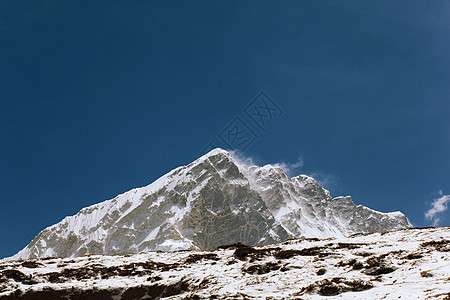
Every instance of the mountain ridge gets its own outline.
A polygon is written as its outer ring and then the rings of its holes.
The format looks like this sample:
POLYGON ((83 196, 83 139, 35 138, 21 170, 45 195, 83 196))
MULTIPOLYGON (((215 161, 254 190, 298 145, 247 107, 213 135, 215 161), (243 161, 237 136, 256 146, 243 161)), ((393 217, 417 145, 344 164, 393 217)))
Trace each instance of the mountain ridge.
POLYGON ((123 254, 154 250, 212 249, 220 245, 238 242, 254 245, 278 242, 295 237, 342 237, 361 232, 385 231, 412 227, 406 217, 400 212, 382 213, 360 205, 356 206, 350 196, 332 198, 330 193, 309 176, 301 175, 290 178, 279 166, 267 165, 260 167, 242 162, 223 149, 218 148, 209 152, 188 165, 176 168, 144 187, 136 188, 105 201, 81 209, 78 213, 42 230, 27 246, 9 259, 24 259, 53 256, 68 257, 92 254, 123 254))

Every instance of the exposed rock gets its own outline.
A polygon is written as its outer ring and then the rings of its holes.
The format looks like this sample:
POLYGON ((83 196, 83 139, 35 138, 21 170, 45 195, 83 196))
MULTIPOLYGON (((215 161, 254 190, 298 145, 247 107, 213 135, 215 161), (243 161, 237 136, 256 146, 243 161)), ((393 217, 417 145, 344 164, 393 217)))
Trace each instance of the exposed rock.
POLYGON ((39 259, 31 261, 16 261, 0 262, 0 300, 9 299, 266 299, 314 299, 322 296, 339 299, 446 299, 448 293, 450 257, 449 252, 441 250, 446 240, 450 240, 450 228, 431 228, 426 230, 405 230, 383 233, 376 233, 335 239, 331 245, 329 239, 292 239, 288 242, 261 246, 250 246, 240 243, 219 247, 210 251, 184 251, 166 252, 158 251, 124 255, 108 256, 101 255, 70 258, 39 259), (358 245, 358 252, 371 253, 366 259, 354 252, 355 247, 350 245, 358 245), (421 257, 416 258, 419 252, 421 257))
MULTIPOLYGON (((172 251, 186 249, 213 249, 221 245, 240 242, 252 246, 283 241, 289 238, 307 237, 311 238, 344 237, 352 234, 401 229, 412 226, 401 212, 381 213, 353 203, 351 196, 334 198, 312 178, 304 175, 289 178, 280 167, 268 165, 262 167, 252 166, 241 162, 224 150, 215 149, 187 166, 177 168, 145 187, 132 190, 107 201, 84 208, 74 216, 67 217, 60 222, 43 230, 22 250, 10 259, 25 259, 45 257, 73 257, 91 254, 123 254, 154 250, 172 251)), ((356 247, 360 245, 343 245, 337 247, 356 247)))

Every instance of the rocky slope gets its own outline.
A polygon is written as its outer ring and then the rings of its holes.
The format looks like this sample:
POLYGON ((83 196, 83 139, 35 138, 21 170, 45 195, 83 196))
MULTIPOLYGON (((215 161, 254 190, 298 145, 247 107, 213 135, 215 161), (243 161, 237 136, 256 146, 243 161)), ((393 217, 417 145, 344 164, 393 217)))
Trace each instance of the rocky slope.
POLYGON ((306 299, 343 299, 450 299, 450 227, 436 228, 408 229, 390 232, 354 235, 348 238, 308 239, 289 240, 281 243, 256 247, 239 244, 225 246, 209 251, 150 252, 120 256, 108 256, 96 255, 73 258, 54 258, 14 261, 0 263, 0 300, 15 299, 306 299))
POLYGON ((360 205, 356 206, 350 197, 333 197, 312 178, 304 175, 290 178, 278 167, 270 165, 259 167, 242 163, 225 150, 215 149, 188 165, 173 170, 146 187, 131 190, 112 199, 82 209, 79 213, 45 229, 37 235, 30 244, 10 259, 24 259, 53 256, 64 257, 74 257, 89 254, 121 254, 155 250, 171 251, 185 249, 212 249, 220 245, 240 242, 250 245, 257 245, 283 241, 289 238, 310 237, 322 238, 331 237, 343 237, 352 234, 400 229, 410 227, 407 219, 401 212, 381 213, 360 205))

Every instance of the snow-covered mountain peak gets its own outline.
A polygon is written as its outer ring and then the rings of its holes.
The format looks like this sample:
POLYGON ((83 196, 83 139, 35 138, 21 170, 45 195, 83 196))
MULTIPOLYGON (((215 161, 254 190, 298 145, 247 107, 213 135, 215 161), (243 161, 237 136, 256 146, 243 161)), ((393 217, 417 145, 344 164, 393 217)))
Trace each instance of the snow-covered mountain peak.
POLYGON ((214 149, 213 149, 208 152, 201 157, 199 159, 211 157, 211 156, 222 155, 229 157, 231 153, 221 148, 216 148, 214 149))
POLYGON ((393 230, 411 226, 402 213, 381 213, 354 203, 350 196, 334 198, 311 177, 302 175, 291 178, 277 165, 267 165, 260 167, 242 161, 223 149, 216 148, 188 165, 176 168, 147 186, 131 190, 112 199, 84 208, 74 216, 66 217, 60 222, 41 231, 29 245, 15 255, 12 259, 53 256, 68 257, 90 254, 122 254, 153 250, 212 249, 220 245, 238 242, 253 245, 277 242, 293 237, 343 237, 354 233, 393 230))
POLYGON ((214 164, 221 160, 226 160, 235 164, 237 164, 234 160, 230 152, 220 148, 216 148, 212 150, 203 155, 199 158, 195 160, 190 164, 185 167, 190 167, 203 163, 205 163, 205 161, 209 161, 209 162, 214 164))

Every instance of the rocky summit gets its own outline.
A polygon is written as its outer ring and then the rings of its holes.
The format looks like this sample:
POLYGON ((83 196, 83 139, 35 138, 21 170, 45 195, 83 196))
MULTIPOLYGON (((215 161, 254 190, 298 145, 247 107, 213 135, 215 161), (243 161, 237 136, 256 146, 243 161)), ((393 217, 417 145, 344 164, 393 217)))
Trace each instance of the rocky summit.
POLYGON ((241 161, 225 150, 215 149, 189 164, 173 170, 146 187, 134 189, 109 200, 84 208, 74 216, 66 217, 60 222, 41 231, 23 250, 6 260, 27 259, 49 257, 74 257, 92 254, 115 255, 157 250, 169 251, 182 250, 210 250, 222 245, 240 242, 252 246, 280 242, 293 238, 340 238, 354 234, 396 230, 411 227, 406 217, 400 212, 382 213, 354 203, 349 196, 332 198, 330 193, 309 176, 303 175, 290 178, 276 165, 255 166, 241 161))

